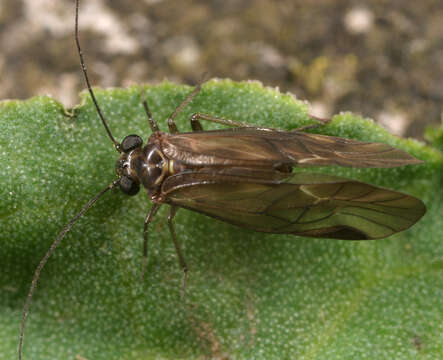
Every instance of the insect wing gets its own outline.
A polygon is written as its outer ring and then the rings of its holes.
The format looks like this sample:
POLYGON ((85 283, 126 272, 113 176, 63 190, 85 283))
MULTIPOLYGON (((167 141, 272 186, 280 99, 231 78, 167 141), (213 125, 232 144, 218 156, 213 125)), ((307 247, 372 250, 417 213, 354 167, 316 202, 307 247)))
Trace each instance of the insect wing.
POLYGON ((235 128, 223 130, 173 134, 163 134, 161 145, 163 153, 170 158, 191 165, 241 166, 245 167, 266 166, 277 164, 285 164, 303 166, 335 165, 353 167, 393 167, 411 164, 418 164, 423 162, 403 151, 382 143, 362 142, 343 138, 292 131, 263 130, 255 128, 235 128))
POLYGON ((303 173, 293 174, 281 180, 258 180, 247 177, 247 168, 244 176, 212 173, 184 173, 172 176, 165 181, 163 188, 168 203, 199 212, 235 225, 263 232, 296 234, 302 236, 357 240, 383 238, 411 227, 425 212, 425 207, 421 200, 408 195, 356 181, 320 174, 303 173))

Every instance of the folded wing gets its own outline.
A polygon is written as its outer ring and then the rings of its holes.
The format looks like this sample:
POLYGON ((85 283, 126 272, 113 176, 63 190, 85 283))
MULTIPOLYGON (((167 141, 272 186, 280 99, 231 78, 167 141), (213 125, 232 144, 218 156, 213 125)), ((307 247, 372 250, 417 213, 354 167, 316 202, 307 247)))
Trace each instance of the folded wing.
POLYGON ((383 238, 408 228, 421 218, 425 212, 425 207, 421 200, 411 196, 360 182, 326 175, 301 173, 277 180, 255 180, 247 176, 247 169, 244 169, 245 176, 210 173, 183 173, 169 177, 163 184, 162 191, 168 203, 196 211, 232 224, 262 232, 294 234, 302 236, 354 240, 383 238))
POLYGON ((403 151, 382 143, 373 143, 335 137, 292 131, 293 132, 263 130, 254 128, 235 128, 224 130, 174 134, 165 134, 161 142, 162 151, 170 158, 190 165, 201 166, 226 166, 265 167, 287 165, 307 166, 334 165, 353 167, 393 167, 420 163, 422 162, 403 151))

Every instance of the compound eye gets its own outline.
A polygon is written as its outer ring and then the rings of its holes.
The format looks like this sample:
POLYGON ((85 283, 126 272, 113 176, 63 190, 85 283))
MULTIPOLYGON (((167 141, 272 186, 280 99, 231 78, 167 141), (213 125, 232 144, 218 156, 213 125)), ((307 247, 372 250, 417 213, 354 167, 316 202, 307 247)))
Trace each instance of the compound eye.
POLYGON ((140 189, 140 185, 129 177, 127 176, 122 176, 120 179, 120 189, 126 194, 130 196, 134 196, 138 193, 140 189))
POLYGON ((121 144, 121 147, 122 151, 126 153, 135 149, 142 146, 143 142, 141 138, 137 135, 127 135, 123 140, 121 144))

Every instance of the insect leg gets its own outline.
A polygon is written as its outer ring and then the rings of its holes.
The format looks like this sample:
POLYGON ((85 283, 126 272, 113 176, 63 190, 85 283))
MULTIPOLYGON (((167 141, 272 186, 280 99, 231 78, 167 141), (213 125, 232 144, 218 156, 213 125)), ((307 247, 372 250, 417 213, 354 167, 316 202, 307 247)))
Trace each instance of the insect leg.
POLYGON ((309 129, 317 128, 318 127, 323 126, 330 122, 333 119, 326 119, 314 116, 309 114, 308 116, 313 119, 317 121, 317 123, 315 124, 306 125, 295 129, 291 131, 303 131, 309 129))
POLYGON ((143 234, 144 238, 143 247, 143 262, 141 276, 142 280, 146 271, 148 256, 148 227, 150 223, 153 219, 161 205, 162 204, 154 204, 147 213, 144 224, 144 230, 143 234))
POLYGON ((151 112, 148 106, 147 100, 146 99, 146 95, 144 89, 143 89, 141 93, 142 101, 145 111, 148 117, 150 127, 153 133, 154 132, 158 132, 159 130, 158 126, 154 120, 151 112))
POLYGON ((251 126, 251 124, 236 121, 228 119, 221 118, 206 114, 202 113, 195 113, 191 116, 190 121, 193 131, 203 131, 203 128, 200 122, 200 120, 204 120, 217 123, 234 127, 251 127, 255 128, 257 126, 251 126))
POLYGON ((170 133, 177 133, 178 129, 174 121, 175 118, 179 112, 181 112, 186 105, 191 102, 194 97, 199 93, 201 89, 202 83, 199 83, 194 89, 179 105, 170 116, 168 119, 168 125, 170 133))
POLYGON ((184 295, 185 287, 186 283, 186 279, 188 268, 184 258, 179 244, 176 237, 175 229, 173 223, 173 219, 175 216, 177 212, 177 207, 173 206, 171 206, 168 218, 168 224, 171 235, 175 246, 179 261, 180 267, 181 267, 183 272, 182 285, 182 291, 181 296, 183 299, 184 295))
MULTIPOLYGON (((252 125, 247 123, 216 117, 208 114, 200 113, 194 113, 190 119, 191 126, 193 131, 203 131, 203 128, 199 120, 204 120, 221 124, 234 127, 243 127, 258 128, 266 130, 275 130, 275 129, 263 127, 251 126, 252 125)), ((325 119, 321 118, 311 115, 308 116, 320 123, 314 124, 306 125, 293 130, 294 131, 301 131, 325 125, 332 120, 330 119, 325 119)))

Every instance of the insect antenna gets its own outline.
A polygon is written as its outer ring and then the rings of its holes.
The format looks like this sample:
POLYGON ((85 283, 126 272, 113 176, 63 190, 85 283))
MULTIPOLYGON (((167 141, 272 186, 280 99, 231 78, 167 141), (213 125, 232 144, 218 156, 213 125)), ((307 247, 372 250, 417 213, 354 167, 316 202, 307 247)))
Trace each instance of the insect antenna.
POLYGON ((97 200, 105 193, 113 188, 119 184, 119 180, 116 180, 110 184, 103 189, 97 194, 72 218, 58 235, 56 239, 51 245, 49 249, 44 256, 36 268, 23 310, 22 317, 19 342, 18 355, 19 360, 23 359, 22 358, 22 352, 23 342, 25 327, 25 323, 29 310, 32 298, 34 293, 42 270, 49 258, 54 252, 56 248, 64 237, 70 230, 72 227, 87 210, 92 207, 97 200))
POLYGON ((76 0, 75 21, 75 40, 77 47, 80 60, 81 67, 89 93, 96 108, 99 116, 111 141, 112 141, 117 151, 121 152, 121 148, 120 143, 116 141, 111 132, 105 119, 99 106, 91 86, 87 72, 87 69, 84 60, 79 40, 78 25, 79 0, 76 0))

